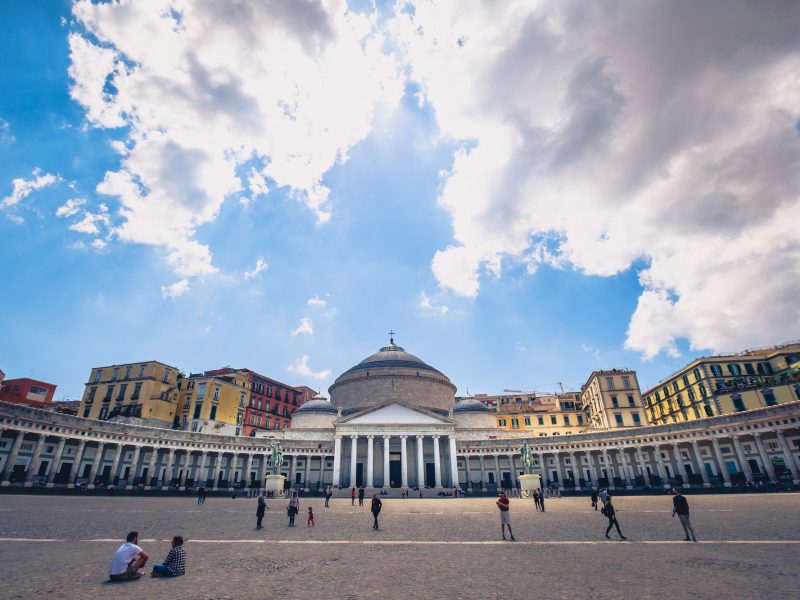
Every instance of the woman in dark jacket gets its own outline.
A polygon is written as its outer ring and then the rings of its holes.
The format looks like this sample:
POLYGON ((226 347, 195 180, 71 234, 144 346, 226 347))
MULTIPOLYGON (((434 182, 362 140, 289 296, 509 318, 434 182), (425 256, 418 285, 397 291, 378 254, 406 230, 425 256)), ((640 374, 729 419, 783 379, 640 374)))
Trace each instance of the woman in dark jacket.
POLYGON ((371 511, 374 518, 374 522, 373 529, 378 529, 378 516, 381 510, 382 506, 382 502, 378 497, 378 493, 374 493, 372 498, 371 507, 371 511))
POLYGON ((609 523, 605 535, 606 538, 610 539, 609 532, 614 525, 622 541, 628 539, 622 535, 620 528, 615 515, 615 510, 613 506, 611 496, 608 496, 605 504, 602 510, 602 514, 607 518, 609 523))

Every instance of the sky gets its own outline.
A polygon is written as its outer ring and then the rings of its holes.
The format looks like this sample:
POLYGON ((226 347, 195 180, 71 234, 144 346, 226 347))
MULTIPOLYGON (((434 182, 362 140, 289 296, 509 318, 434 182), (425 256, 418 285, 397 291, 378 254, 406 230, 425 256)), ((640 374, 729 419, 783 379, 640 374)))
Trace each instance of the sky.
POLYGON ((92 367, 156 359, 189 373, 229 366, 249 368, 287 383, 326 390, 337 376, 385 344, 391 329, 398 344, 448 375, 461 393, 578 390, 594 369, 634 368, 645 390, 698 356, 780 344, 800 335, 800 2, 692 1, 383 2, 330 0, 88 2, 7 0, 0 7, 0 276, 3 280, 0 365, 8 378, 32 377, 58 384, 57 398, 79 399, 92 367))

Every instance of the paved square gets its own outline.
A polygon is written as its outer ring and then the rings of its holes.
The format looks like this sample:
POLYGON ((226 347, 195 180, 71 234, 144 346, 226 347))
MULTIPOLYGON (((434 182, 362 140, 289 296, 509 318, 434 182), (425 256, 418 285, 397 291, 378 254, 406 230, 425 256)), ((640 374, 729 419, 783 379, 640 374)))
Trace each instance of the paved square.
POLYGON ((618 497, 615 502, 622 531, 631 542, 604 540, 605 518, 590 509, 588 497, 548 500, 546 513, 537 513, 529 500, 511 500, 515 543, 500 541, 499 520, 493 499, 392 499, 384 501, 380 531, 373 531, 368 507, 351 506, 349 500, 335 499, 327 510, 320 499, 303 500, 296 528, 288 528, 284 500, 270 500, 264 530, 255 530, 255 499, 210 498, 200 507, 193 498, 140 498, 65 496, 0 496, 0 584, 5 598, 60 597, 199 598, 563 598, 783 598, 796 596, 800 537, 800 495, 689 496, 693 522, 700 544, 685 543, 678 519, 671 519, 671 497, 618 497), (141 544, 155 563, 165 558, 172 535, 184 535, 188 556, 186 577, 106 583, 109 558, 130 529, 140 530, 141 544), (307 529, 304 517, 308 505, 313 506, 318 526, 307 529))

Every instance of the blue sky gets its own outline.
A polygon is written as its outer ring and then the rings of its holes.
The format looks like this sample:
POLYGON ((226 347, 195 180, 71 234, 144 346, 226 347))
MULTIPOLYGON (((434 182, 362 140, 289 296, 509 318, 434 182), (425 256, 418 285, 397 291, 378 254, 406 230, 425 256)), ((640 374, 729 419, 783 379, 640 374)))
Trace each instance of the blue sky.
MULTIPOLYGON (((534 12, 524 3, 488 14, 492 7, 458 10, 383 5, 379 16, 359 2, 357 15, 343 5, 293 5, 233 15, 202 14, 208 8, 185 1, 111 8, 82 2, 3 2, 0 13, 7 30, 0 40, 0 269, 5 286, 0 323, 6 341, 0 363, 7 377, 36 377, 59 385, 58 397, 78 398, 93 366, 156 359, 193 372, 229 365, 247 367, 292 384, 326 389, 337 375, 381 347, 393 328, 397 342, 447 374, 463 393, 531 390, 579 389, 593 369, 623 367, 637 370, 644 389, 698 355, 777 343, 798 336, 798 238, 779 213, 798 209, 797 83, 782 85, 774 65, 798 66, 798 46, 790 32, 797 11, 770 20, 737 6, 727 30, 709 37, 693 64, 682 64, 659 39, 682 26, 677 10, 655 3, 662 30, 645 49, 641 38, 612 35, 614 27, 652 16, 634 3, 620 3, 620 14, 580 19, 567 3, 545 3, 534 12), (735 107, 720 94, 697 92, 713 71, 716 84, 747 86, 735 107), (729 58, 732 34, 754 17, 763 26, 740 37, 742 62, 729 58), (643 65, 663 63, 658 80, 642 80, 643 65), (762 206, 765 192, 774 200, 776 213, 762 206), (658 105, 665 87, 673 97, 658 105)), ((698 41, 715 13, 710 6, 696 15, 698 41)))

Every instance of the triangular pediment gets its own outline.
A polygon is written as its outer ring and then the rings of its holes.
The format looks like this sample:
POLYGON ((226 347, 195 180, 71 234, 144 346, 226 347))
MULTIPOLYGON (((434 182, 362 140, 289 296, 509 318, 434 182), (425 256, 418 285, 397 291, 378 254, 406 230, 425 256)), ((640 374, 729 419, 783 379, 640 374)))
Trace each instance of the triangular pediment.
POLYGON ((451 423, 448 419, 426 410, 407 406, 403 404, 393 402, 381 406, 369 409, 343 419, 340 423, 359 425, 434 425, 451 423))

